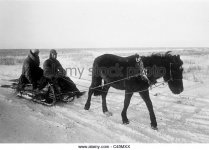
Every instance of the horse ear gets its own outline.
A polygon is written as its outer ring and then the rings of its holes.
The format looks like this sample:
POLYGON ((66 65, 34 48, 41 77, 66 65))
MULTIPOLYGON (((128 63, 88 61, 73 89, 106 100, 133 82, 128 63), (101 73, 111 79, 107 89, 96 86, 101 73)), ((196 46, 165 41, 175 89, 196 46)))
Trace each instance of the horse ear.
POLYGON ((164 54, 167 55, 171 55, 169 54, 173 51, 168 51, 164 54))
POLYGON ((178 62, 179 60, 181 63, 181 65, 183 65, 183 61, 180 59, 180 55, 177 55, 178 62))
POLYGON ((175 55, 175 57, 174 55, 175 59, 179 60, 180 59, 180 55, 175 55))

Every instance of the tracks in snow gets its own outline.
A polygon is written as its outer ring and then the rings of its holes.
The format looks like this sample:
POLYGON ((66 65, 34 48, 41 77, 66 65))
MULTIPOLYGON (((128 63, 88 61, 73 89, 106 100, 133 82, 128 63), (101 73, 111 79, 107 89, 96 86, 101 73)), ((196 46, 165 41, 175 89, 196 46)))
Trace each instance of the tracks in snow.
POLYGON ((9 96, 9 92, 13 91, 9 91, 5 93, 0 93, 0 99, 8 102, 13 105, 21 106, 26 112, 29 111, 33 114, 32 118, 35 119, 40 120, 51 126, 58 126, 65 132, 66 141, 71 142, 131 142, 164 142, 209 142, 209 109, 208 111, 209 104, 206 99, 201 98, 193 99, 187 99, 184 97, 177 97, 169 94, 165 94, 151 97, 158 123, 159 131, 155 131, 150 128, 150 121, 148 111, 142 99, 138 98, 138 96, 132 98, 132 100, 128 110, 128 117, 130 121, 130 125, 123 125, 122 123, 120 114, 123 107, 123 102, 124 96, 110 93, 107 98, 107 104, 110 111, 113 112, 113 116, 107 118, 102 112, 101 101, 101 97, 93 97, 91 107, 89 111, 83 109, 87 96, 77 99, 73 103, 65 104, 58 104, 57 106, 49 108, 48 107, 33 103, 26 100, 18 99, 15 97, 9 96))

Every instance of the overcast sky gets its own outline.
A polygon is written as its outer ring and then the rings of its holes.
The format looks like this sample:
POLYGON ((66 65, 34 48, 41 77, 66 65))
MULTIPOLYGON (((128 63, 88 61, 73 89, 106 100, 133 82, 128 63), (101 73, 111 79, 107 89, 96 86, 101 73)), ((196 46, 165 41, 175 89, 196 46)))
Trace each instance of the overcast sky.
POLYGON ((111 47, 209 47, 209 1, 205 0, 146 0, 142 1, 136 0, 70 0, 66 1, 32 0, 27 1, 25 0, 0 0, 0 49, 7 48, 58 48, 111 47))

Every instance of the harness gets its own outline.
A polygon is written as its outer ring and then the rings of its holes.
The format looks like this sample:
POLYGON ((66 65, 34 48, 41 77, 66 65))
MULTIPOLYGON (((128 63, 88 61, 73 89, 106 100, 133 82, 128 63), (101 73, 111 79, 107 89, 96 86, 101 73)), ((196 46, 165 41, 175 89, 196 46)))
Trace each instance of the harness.
POLYGON ((136 56, 136 64, 140 71, 139 75, 140 75, 143 80, 148 80, 146 81, 150 84, 148 85, 151 85, 151 83, 147 76, 147 71, 144 67, 144 66, 143 62, 141 58, 137 53, 136 56))
POLYGON ((172 72, 172 64, 174 63, 170 63, 170 72, 169 70, 170 76, 170 80, 169 78, 168 82, 171 81, 178 80, 182 80, 182 78, 178 79, 179 78, 176 79, 173 77, 172 72))

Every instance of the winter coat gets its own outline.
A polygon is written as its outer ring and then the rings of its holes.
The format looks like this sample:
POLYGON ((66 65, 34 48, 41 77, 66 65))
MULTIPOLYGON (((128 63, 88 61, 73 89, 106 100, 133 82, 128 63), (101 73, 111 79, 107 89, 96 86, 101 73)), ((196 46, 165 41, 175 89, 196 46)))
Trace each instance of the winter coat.
POLYGON ((44 72, 44 76, 50 79, 59 77, 60 76, 65 76, 66 72, 63 68, 60 63, 57 59, 50 58, 48 59, 44 62, 43 68, 44 72))
POLYGON ((34 88, 37 84, 37 82, 43 75, 43 70, 39 67, 40 63, 40 61, 39 56, 36 56, 30 51, 28 56, 24 61, 22 69, 22 75, 26 77, 26 78, 29 82, 29 83, 33 84, 34 88))

